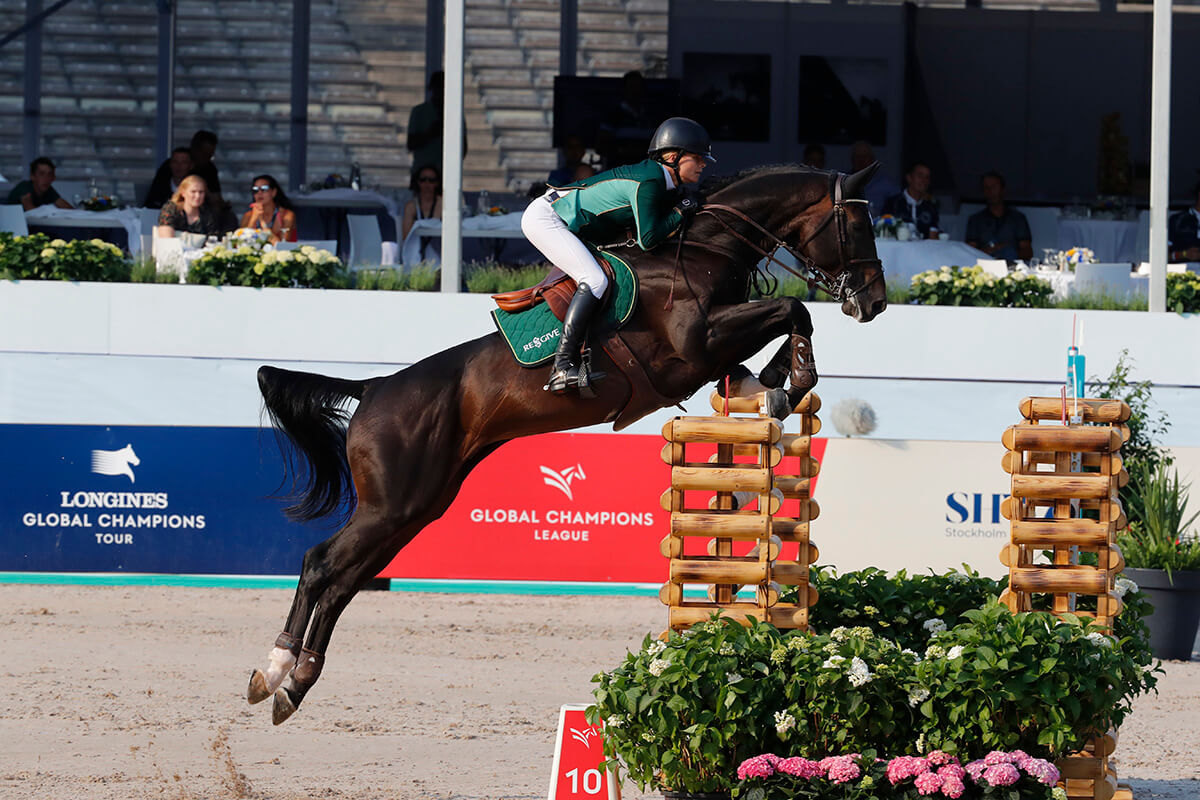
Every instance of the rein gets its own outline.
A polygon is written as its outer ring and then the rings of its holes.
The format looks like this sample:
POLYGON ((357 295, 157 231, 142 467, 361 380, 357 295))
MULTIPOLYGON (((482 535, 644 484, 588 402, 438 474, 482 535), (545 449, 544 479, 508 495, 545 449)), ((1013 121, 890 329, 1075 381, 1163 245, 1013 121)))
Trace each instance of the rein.
POLYGON ((879 258, 865 258, 847 259, 845 250, 847 217, 845 205, 849 203, 866 203, 866 200, 844 198, 842 190, 843 176, 839 174, 832 182, 833 206, 809 236, 795 248, 738 209, 728 205, 708 203, 697 213, 711 215, 728 231, 760 255, 806 282, 810 288, 817 286, 839 302, 843 302, 860 294, 882 276, 882 264, 879 258), (830 273, 802 251, 832 222, 837 222, 839 269, 838 274, 830 273), (717 212, 735 215, 765 236, 775 246, 768 250, 746 237, 717 212), (849 274, 848 268, 859 264, 875 264, 881 268, 874 277, 852 291, 848 286, 849 274), (799 270, 779 260, 775 254, 781 247, 800 264, 799 270))

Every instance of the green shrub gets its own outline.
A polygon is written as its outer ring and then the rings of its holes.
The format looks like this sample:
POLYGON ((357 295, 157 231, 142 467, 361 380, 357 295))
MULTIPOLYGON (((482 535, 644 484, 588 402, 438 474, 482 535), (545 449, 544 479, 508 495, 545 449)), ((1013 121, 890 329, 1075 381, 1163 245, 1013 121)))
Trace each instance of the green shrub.
POLYGON ((1048 307, 1053 290, 1049 283, 1029 273, 1014 272, 998 278, 986 272, 980 267, 944 266, 937 270, 930 270, 914 275, 911 281, 911 297, 913 302, 932 305, 978 306, 1036 308, 1048 307))
POLYGON ((1168 273, 1166 277, 1166 309, 1180 313, 1195 313, 1200 312, 1200 275, 1190 272, 1168 273))
POLYGON ((465 281, 468 292, 493 294, 524 289, 535 285, 546 277, 549 267, 543 264, 526 265, 515 267, 489 262, 472 262, 464 266, 465 281))
POLYGON ((187 282, 195 284, 268 287, 340 288, 348 285, 349 280, 341 261, 329 252, 306 245, 294 250, 278 250, 260 251, 244 243, 236 248, 216 245, 193 262, 188 271, 187 282))
POLYGON ((81 281, 113 281, 128 280, 132 263, 117 246, 99 239, 66 241, 61 239, 51 239, 42 233, 25 236, 15 236, 9 233, 0 233, 0 279, 16 280, 31 279, 81 281))

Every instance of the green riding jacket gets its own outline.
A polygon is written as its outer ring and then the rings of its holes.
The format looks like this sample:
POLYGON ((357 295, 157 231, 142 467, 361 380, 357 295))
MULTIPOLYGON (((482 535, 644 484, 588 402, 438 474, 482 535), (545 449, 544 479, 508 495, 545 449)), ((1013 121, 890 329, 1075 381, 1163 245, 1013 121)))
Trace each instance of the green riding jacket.
POLYGON ((668 189, 662 164, 648 159, 638 164, 617 167, 581 181, 557 187, 562 195, 551 204, 571 232, 585 241, 595 244, 606 244, 624 239, 627 232, 632 232, 637 243, 643 250, 649 250, 667 238, 678 229, 682 218, 680 211, 673 206, 679 196, 677 191, 668 189))

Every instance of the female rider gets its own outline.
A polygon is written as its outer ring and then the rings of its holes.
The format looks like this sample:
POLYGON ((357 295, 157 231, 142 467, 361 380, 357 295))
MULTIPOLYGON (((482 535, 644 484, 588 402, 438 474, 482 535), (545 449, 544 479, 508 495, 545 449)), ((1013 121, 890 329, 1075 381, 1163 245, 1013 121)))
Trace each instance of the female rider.
POLYGON ((553 187, 530 203, 522 217, 522 230, 525 236, 552 264, 577 281, 577 289, 567 309, 549 380, 543 388, 557 395, 579 387, 580 377, 579 358, 590 320, 600 306, 609 281, 585 243, 606 244, 621 240, 629 230, 640 248, 650 250, 675 232, 683 220, 698 211, 699 202, 681 193, 683 184, 696 184, 712 158, 709 136, 700 124, 681 116, 663 121, 651 139, 647 159, 635 165, 621 166, 561 187, 553 187))

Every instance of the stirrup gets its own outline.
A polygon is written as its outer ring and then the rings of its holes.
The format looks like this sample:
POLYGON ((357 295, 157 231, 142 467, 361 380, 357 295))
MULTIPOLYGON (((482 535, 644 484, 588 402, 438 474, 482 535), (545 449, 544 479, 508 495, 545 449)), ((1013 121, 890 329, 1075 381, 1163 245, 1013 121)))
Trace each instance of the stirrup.
POLYGON ((570 389, 577 385, 579 380, 578 375, 571 372, 577 369, 573 366, 566 371, 553 369, 546 383, 543 387, 543 391, 547 391, 556 395, 563 395, 568 393, 570 389))
POLYGON ((590 348, 585 347, 582 352, 576 385, 581 398, 592 399, 596 397, 596 393, 592 387, 607 377, 605 371, 592 371, 590 364, 590 348))

